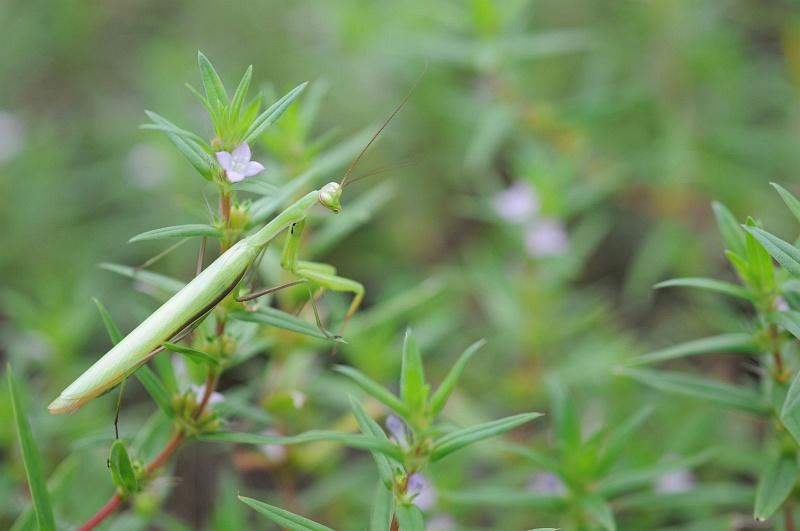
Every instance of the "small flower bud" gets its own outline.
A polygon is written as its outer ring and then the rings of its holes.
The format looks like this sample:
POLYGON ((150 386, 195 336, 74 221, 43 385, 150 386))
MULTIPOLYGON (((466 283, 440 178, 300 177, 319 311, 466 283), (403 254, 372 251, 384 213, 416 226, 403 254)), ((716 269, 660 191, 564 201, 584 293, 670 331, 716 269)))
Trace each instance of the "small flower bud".
POLYGON ((397 443, 399 445, 404 448, 408 448, 408 442, 407 440, 405 423, 398 417, 394 415, 389 415, 386 420, 386 426, 397 443))

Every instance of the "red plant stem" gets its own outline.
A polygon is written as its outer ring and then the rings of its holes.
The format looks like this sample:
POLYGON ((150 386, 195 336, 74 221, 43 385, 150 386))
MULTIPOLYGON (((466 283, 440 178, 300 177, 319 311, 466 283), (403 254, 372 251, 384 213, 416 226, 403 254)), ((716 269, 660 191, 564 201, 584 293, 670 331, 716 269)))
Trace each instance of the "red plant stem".
POLYGON ((79 529, 79 531, 88 531, 95 528, 98 525, 108 516, 114 512, 121 504, 123 500, 121 496, 117 493, 111 498, 107 504, 79 529))
POLYGON ((785 521, 785 531, 795 531, 796 527, 795 528, 794 515, 794 508, 793 504, 788 504, 784 507, 785 521))
POLYGON ((146 472, 147 478, 168 459, 179 447, 185 437, 186 432, 182 430, 175 433, 167 445, 155 459, 147 466, 146 472))
MULTIPOLYGON (((186 437, 186 432, 181 429, 174 433, 170 440, 164 448, 146 468, 145 479, 149 478, 155 471, 165 463, 180 446, 186 437)), ((94 528, 119 508, 124 500, 120 493, 115 493, 106 505, 81 527, 79 531, 88 531, 94 528)), ((216 388, 217 376, 216 372, 209 372, 207 377, 204 395, 192 415, 192 419, 197 419, 205 409, 211 396, 216 388)), ((230 223, 231 196, 227 194, 221 194, 221 213, 228 227, 230 223)), ((225 321, 217 321, 217 332, 220 337, 225 329, 225 321)))
MULTIPOLYGON (((145 478, 150 477, 154 471, 162 465, 177 449, 185 437, 185 431, 177 431, 167 445, 161 452, 147 467, 145 478)), ((80 531, 88 531, 93 529, 114 512, 117 510, 124 500, 119 493, 115 493, 106 505, 101 509, 89 520, 80 528, 80 531)))
POLYGON ((207 406, 208 402, 216 387, 217 378, 215 372, 209 370, 206 380, 204 394, 199 405, 197 407, 193 413, 192 418, 196 420, 207 406))

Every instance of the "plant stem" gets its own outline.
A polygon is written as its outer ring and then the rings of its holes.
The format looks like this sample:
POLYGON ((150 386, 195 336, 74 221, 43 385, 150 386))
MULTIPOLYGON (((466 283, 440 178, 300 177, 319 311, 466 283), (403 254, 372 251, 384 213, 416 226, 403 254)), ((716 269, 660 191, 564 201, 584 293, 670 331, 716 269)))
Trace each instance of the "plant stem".
POLYGON ((151 463, 147 466, 146 474, 147 478, 168 459, 179 447, 185 437, 186 431, 180 430, 175 433, 167 445, 151 463))
POLYGON ((793 508, 792 504, 788 504, 784 507, 785 521, 785 531, 795 531, 796 529, 794 519, 793 508))
POLYGON ((193 413, 192 417, 194 420, 198 419, 200 415, 206 407, 211 396, 215 390, 217 382, 217 378, 216 371, 209 371, 206 380, 204 394, 199 404, 193 413))
POLYGON ((121 504, 123 500, 119 494, 114 494, 107 504, 79 529, 79 531, 88 531, 94 528, 98 525, 108 516, 116 510, 121 504))

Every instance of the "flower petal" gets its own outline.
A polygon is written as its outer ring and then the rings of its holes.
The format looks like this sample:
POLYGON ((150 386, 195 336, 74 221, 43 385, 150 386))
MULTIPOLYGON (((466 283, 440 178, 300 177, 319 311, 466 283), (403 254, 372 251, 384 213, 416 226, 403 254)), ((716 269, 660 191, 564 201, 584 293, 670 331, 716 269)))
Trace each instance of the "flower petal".
POLYGON ((242 181, 245 177, 243 174, 232 170, 227 170, 226 173, 227 179, 233 183, 234 183, 242 181))
POLYGON ((246 177, 252 176, 261 172, 266 168, 261 164, 255 161, 251 161, 247 163, 247 164, 243 174, 246 177))
POLYGON ((232 156, 230 152, 221 151, 223 152, 216 152, 216 156, 218 161, 220 165, 223 169, 228 170, 231 168, 232 156))
POLYGON ((246 142, 243 142, 233 150, 232 154, 235 160, 242 163, 249 161, 251 157, 251 150, 246 142))

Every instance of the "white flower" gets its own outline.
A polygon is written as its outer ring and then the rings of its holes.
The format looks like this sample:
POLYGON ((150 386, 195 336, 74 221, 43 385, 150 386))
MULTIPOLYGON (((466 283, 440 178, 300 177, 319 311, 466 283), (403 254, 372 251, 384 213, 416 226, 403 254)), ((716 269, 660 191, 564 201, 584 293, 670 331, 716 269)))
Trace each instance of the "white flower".
MULTIPOLYGON (((223 394, 215 391, 211 393, 207 405, 212 406, 224 402, 225 398, 223 394)), ((198 399, 202 399, 205 394, 206 390, 206 385, 204 384, 199 386, 195 385, 191 385, 191 389, 195 394, 198 399)))
POLYGON ((225 170, 227 179, 234 183, 242 181, 246 177, 256 175, 265 169, 263 165, 257 162, 250 160, 251 156, 251 150, 246 142, 243 142, 234 149, 232 153, 222 151, 215 154, 221 167, 225 170))
POLYGON ((389 415, 386 419, 386 425, 396 443, 403 448, 408 448, 408 440, 406 434, 406 427, 404 422, 400 418, 395 415, 389 415))
POLYGON ((653 486, 654 491, 662 494, 688 492, 694 489, 696 484, 696 479, 694 474, 691 470, 685 469, 680 469, 663 475, 656 480, 653 486))
POLYGON ((424 511, 428 511, 432 509, 437 505, 438 495, 436 490, 433 485, 427 482, 420 473, 413 473, 408 476, 406 486, 406 493, 407 499, 411 499, 412 503, 424 511))
POLYGON ((550 218, 540 218, 527 225, 524 236, 524 246, 529 255, 533 257, 541 257, 562 255, 567 252, 569 245, 569 241, 564 224, 561 220, 550 218))
POLYGON ((526 490, 533 492, 556 495, 562 495, 567 493, 567 489, 560 477, 553 473, 545 471, 537 473, 526 485, 526 490))
POLYGON ((507 189, 497 193, 494 197, 492 201, 495 210, 502 219, 507 222, 517 224, 521 224, 536 216, 540 208, 540 202, 536 191, 531 185, 526 182, 521 180, 517 180, 507 189))
MULTIPOLYGON (((272 445, 264 444, 256 446, 272 463, 280 463, 286 460, 287 454, 285 446, 279 445, 272 445)), ((275 429, 268 429, 260 433, 263 435, 271 437, 279 437, 284 435, 275 429)))
POLYGON ((25 125, 19 117, 12 113, 4 110, 0 110, 0 164, 13 159, 25 148, 26 142, 26 129, 25 125))

